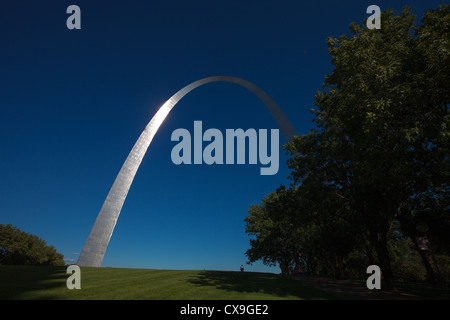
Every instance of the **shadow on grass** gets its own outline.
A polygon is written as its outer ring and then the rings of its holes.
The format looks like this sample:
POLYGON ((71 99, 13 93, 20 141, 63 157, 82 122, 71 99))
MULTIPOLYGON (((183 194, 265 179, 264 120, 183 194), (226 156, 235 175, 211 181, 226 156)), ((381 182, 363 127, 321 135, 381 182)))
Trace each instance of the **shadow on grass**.
POLYGON ((55 295, 44 292, 47 290, 51 291, 51 289, 65 287, 67 278, 69 275, 66 274, 66 267, 36 266, 15 266, 5 265, 0 267, 0 299, 3 300, 28 299, 54 299, 55 295), (39 290, 38 294, 34 293, 39 290))
POLYGON ((229 293, 254 293, 255 297, 259 294, 264 294, 269 295, 276 299, 336 299, 336 297, 314 288, 303 285, 297 281, 284 276, 268 273, 244 272, 214 271, 204 271, 188 280, 193 284, 201 286, 212 286, 219 290, 223 290, 229 293))

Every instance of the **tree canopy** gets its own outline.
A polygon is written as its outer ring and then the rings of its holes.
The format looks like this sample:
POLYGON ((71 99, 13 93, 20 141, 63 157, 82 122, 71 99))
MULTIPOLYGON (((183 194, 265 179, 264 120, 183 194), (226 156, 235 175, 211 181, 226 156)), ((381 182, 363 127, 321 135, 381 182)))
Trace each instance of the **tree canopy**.
POLYGON ((59 254, 53 246, 48 246, 45 241, 38 237, 20 230, 19 228, 15 227, 10 224, 6 225, 0 224, 0 265, 40 265, 61 266, 65 265, 62 254, 59 254))

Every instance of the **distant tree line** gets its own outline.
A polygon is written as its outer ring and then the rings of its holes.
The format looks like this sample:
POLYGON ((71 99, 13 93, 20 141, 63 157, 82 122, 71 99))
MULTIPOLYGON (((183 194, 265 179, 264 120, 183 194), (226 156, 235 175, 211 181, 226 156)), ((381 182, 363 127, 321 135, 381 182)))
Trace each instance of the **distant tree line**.
POLYGON ((318 108, 313 110, 315 127, 307 134, 299 136, 284 147, 291 157, 288 162, 291 173, 291 185, 281 187, 264 198, 260 204, 251 206, 245 219, 247 232, 250 236, 250 248, 246 253, 249 264, 261 259, 266 265, 279 265, 283 274, 288 274, 298 268, 311 273, 339 276, 363 276, 368 265, 375 264, 380 266, 386 289, 393 288, 395 279, 420 280, 426 278, 433 282, 448 271, 450 264, 450 176, 449 172, 450 124, 450 4, 424 13, 420 26, 416 24, 410 8, 406 8, 397 16, 391 9, 381 13, 381 29, 370 29, 354 22, 350 26, 351 36, 343 35, 338 38, 328 38, 327 42, 334 70, 326 76, 322 91, 317 91, 314 104, 318 108), (419 250, 417 237, 427 237, 432 251, 419 250))
POLYGON ((9 224, 8 225, 0 224, 0 265, 37 265, 60 266, 64 266, 65 264, 62 254, 58 253, 53 246, 48 246, 45 241, 38 237, 20 230, 20 229, 9 224))

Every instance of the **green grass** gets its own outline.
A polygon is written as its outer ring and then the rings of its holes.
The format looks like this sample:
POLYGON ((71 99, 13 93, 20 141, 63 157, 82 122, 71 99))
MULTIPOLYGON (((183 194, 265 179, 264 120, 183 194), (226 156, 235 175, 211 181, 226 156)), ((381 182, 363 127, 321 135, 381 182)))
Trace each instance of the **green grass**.
POLYGON ((156 300, 229 300, 314 299, 335 299, 335 297, 316 289, 303 285, 298 281, 279 275, 267 273, 212 271, 180 270, 123 269, 119 268, 81 268, 81 290, 69 290, 65 284, 70 274, 66 274, 66 267, 0 266, 0 299, 68 299, 99 300, 126 299, 139 300, 143 299, 156 300))
MULTIPOLYGON (((444 287, 443 285, 439 284, 433 284, 426 282, 409 282, 397 280, 395 283, 395 288, 403 292, 408 293, 422 297, 425 299, 448 300, 450 299, 450 291, 448 285, 444 287)), ((346 278, 346 280, 363 284, 366 282, 366 279, 350 278, 346 278)), ((382 279, 381 285, 382 289, 384 286, 384 282, 382 279)))
POLYGON ((396 281, 396 288, 402 291, 421 296, 431 299, 443 299, 448 300, 450 297, 449 289, 440 285, 433 285, 428 283, 420 282, 410 282, 396 281))

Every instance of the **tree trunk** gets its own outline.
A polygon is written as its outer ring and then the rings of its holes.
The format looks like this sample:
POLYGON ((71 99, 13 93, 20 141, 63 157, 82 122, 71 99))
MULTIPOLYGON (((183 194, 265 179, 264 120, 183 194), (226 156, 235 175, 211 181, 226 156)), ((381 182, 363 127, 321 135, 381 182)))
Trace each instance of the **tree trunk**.
POLYGON ((427 273, 427 279, 432 283, 436 283, 436 279, 431 265, 428 260, 428 259, 424 250, 417 249, 422 259, 422 261, 427 273))
POLYGON ((387 290, 391 290, 395 289, 394 279, 391 266, 387 243, 387 233, 377 233, 377 240, 375 246, 377 253, 383 280, 384 280, 384 287, 383 289, 387 290))

